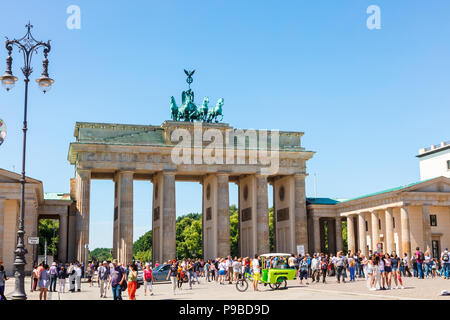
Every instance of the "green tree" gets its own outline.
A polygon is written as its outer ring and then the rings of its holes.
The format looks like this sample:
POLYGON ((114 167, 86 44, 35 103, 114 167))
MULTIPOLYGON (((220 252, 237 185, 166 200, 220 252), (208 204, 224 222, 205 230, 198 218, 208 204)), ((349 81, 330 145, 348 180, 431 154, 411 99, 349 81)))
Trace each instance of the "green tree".
POLYGON ((230 242, 231 240, 230 247, 230 252, 233 257, 235 256, 239 256, 239 245, 238 241, 239 237, 239 213, 238 209, 235 205, 231 205, 229 210, 230 214, 230 242))
POLYGON ((47 219, 39 219, 38 230, 39 239, 38 252, 39 255, 43 255, 45 251, 44 246, 45 248, 45 241, 47 241, 47 255, 50 255, 57 259, 59 238, 59 220, 47 219))
POLYGON ((139 252, 151 251, 152 247, 152 230, 150 230, 143 235, 137 240, 134 242, 133 247, 133 254, 135 255, 139 252))
POLYGON ((347 252, 348 248, 348 244, 347 227, 347 221, 343 221, 342 224, 342 231, 343 247, 343 251, 346 252, 347 252))
POLYGON ((152 257, 151 251, 149 250, 145 250, 147 251, 140 251, 134 254, 134 259, 137 260, 141 261, 142 263, 149 262, 151 261, 152 257))
POLYGON ((89 252, 89 260, 106 261, 111 261, 113 258, 111 253, 112 249, 110 248, 97 248, 89 252))

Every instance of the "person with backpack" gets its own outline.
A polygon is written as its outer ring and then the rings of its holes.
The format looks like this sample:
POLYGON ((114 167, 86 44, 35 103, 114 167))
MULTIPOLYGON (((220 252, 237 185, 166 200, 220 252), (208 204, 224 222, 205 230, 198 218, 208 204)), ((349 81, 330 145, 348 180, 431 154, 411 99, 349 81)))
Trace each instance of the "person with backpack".
POLYGON ((320 272, 322 276, 322 283, 326 283, 326 278, 328 267, 328 262, 326 257, 322 257, 320 264, 320 272))
POLYGON ((110 271, 109 282, 108 288, 112 288, 113 295, 113 299, 116 300, 122 300, 122 296, 121 295, 122 289, 121 287, 125 280, 125 271, 123 267, 118 264, 117 259, 115 259, 111 262, 113 266, 110 271))
POLYGON ((69 291, 71 292, 75 292, 75 291, 76 273, 74 264, 72 263, 71 262, 68 269, 69 281, 69 291))
POLYGON ((302 286, 303 282, 302 282, 304 278, 306 281, 307 286, 308 284, 308 267, 307 258, 305 255, 301 261, 300 261, 298 273, 299 278, 299 282, 302 286))
POLYGON ((445 248, 441 255, 441 259, 443 271, 444 279, 449 279, 450 266, 450 262, 448 248, 445 248))
POLYGON ((348 260, 349 268, 350 278, 350 282, 355 281, 355 275, 356 263, 355 258, 351 255, 349 255, 348 260))
POLYGON ((425 259, 424 253, 422 251, 421 252, 419 247, 416 247, 416 260, 418 276, 419 279, 424 279, 423 264, 423 263, 425 259))
POLYGON ((129 300, 136 300, 135 294, 138 286, 137 279, 138 273, 137 266, 135 263, 131 263, 128 267, 129 267, 129 272, 127 278, 127 284, 129 300))
POLYGON ((152 287, 153 279, 153 275, 152 270, 150 267, 149 263, 145 263, 145 268, 143 272, 144 276, 144 296, 146 296, 147 288, 148 286, 149 288, 150 295, 153 295, 152 287))

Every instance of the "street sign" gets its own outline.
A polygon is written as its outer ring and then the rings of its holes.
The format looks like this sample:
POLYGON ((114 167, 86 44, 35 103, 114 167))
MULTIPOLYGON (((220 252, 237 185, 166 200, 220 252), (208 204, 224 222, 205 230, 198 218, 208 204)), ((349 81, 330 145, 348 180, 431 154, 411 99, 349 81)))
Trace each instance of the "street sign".
POLYGON ((32 244, 36 245, 39 244, 39 237, 28 237, 28 244, 32 244))
POLYGON ((303 257, 304 255, 305 257, 305 252, 304 245, 297 245, 297 253, 303 257))

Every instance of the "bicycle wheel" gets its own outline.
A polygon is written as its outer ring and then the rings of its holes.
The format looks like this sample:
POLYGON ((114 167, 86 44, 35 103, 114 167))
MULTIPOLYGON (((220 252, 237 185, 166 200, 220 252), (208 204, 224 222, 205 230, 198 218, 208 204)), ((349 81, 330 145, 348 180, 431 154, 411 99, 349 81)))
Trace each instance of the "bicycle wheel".
POLYGON ((240 280, 236 283, 236 287, 238 291, 243 292, 247 290, 248 288, 248 283, 245 278, 244 278, 240 280))
POLYGON ((281 283, 277 282, 278 283, 269 283, 270 288, 273 290, 277 290, 280 286, 281 283))

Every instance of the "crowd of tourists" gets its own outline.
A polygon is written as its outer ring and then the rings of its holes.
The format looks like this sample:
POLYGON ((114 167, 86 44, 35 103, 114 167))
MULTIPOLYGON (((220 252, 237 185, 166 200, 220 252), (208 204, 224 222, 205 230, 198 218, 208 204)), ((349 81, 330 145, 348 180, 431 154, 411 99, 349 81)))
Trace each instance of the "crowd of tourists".
MULTIPOLYGON (((162 264, 170 265, 166 280, 171 282, 171 286, 174 294, 183 288, 184 283, 192 290, 193 285, 200 283, 200 277, 206 282, 215 282, 220 285, 236 283, 245 275, 253 280, 253 291, 258 291, 261 269, 282 268, 296 269, 296 276, 301 286, 316 282, 326 283, 330 279, 334 279, 338 283, 354 282, 357 278, 366 280, 368 290, 380 290, 403 289, 405 285, 405 278, 414 277, 419 279, 443 277, 450 280, 450 254, 447 248, 437 257, 433 257, 428 251, 422 252, 418 246, 410 258, 406 253, 401 257, 394 252, 390 253, 370 252, 368 256, 358 251, 354 253, 350 251, 345 255, 341 250, 336 255, 320 253, 307 254, 303 256, 293 254, 288 257, 277 256, 267 257, 263 260, 257 255, 251 258, 247 257, 223 257, 204 261, 203 259, 186 259, 166 261, 162 264)), ((92 287, 96 284, 99 288, 99 298, 107 298, 108 289, 112 291, 112 299, 117 300, 122 300, 122 292, 127 291, 129 300, 136 300, 136 290, 141 286, 138 282, 138 269, 142 268, 144 295, 153 295, 153 270, 161 265, 158 260, 153 267, 150 261, 143 265, 139 262, 134 262, 125 267, 114 259, 112 262, 89 262, 86 266, 77 262, 66 264, 55 262, 50 266, 43 262, 33 268, 32 291, 39 290, 39 300, 47 300, 47 292, 54 292, 65 293, 67 280, 69 284, 69 292, 81 292, 82 278, 87 279, 87 285, 92 287)), ((0 264, 0 300, 6 300, 4 292, 7 279, 4 267, 0 264)))

